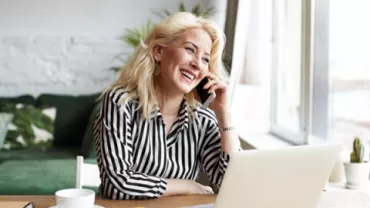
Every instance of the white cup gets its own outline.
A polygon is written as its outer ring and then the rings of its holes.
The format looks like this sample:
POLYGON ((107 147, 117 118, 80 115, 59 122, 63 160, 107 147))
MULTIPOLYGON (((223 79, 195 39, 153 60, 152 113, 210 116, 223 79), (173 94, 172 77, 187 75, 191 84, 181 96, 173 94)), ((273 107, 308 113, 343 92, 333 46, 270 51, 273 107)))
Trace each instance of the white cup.
POLYGON ((73 188, 71 189, 66 189, 60 190, 55 193, 56 197, 56 200, 57 208, 93 208, 95 200, 95 192, 91 190, 87 189, 81 189, 73 188))

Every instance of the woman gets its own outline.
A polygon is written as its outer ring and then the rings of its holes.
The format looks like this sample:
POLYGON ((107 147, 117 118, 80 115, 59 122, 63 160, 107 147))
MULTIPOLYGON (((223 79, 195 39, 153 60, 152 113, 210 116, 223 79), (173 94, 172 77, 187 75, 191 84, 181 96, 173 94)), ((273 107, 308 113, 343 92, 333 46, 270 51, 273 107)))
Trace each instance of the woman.
POLYGON ((137 48, 133 57, 122 71, 119 80, 102 95, 102 107, 96 118, 94 128, 94 135, 97 151, 97 157, 101 178, 100 194, 111 199, 139 199, 182 194, 209 194, 213 193, 211 188, 195 182, 201 168, 206 172, 210 179, 215 185, 220 186, 229 160, 229 154, 239 149, 240 143, 229 118, 227 102, 227 85, 223 82, 224 76, 224 70, 221 59, 224 43, 224 37, 217 27, 215 23, 210 20, 196 17, 189 13, 178 13, 167 18, 155 27, 149 37, 137 48), (205 87, 210 92, 215 91, 216 97, 208 109, 203 109, 195 98, 196 94, 194 88, 204 77, 208 77, 209 81, 205 87))

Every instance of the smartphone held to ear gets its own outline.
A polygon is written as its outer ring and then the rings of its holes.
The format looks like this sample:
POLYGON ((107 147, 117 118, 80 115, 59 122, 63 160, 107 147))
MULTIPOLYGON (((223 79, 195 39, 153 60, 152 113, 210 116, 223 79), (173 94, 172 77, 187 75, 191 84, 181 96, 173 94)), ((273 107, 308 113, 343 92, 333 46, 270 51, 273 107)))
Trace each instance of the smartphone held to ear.
POLYGON ((208 83, 209 79, 206 77, 204 77, 196 87, 196 90, 200 98, 202 105, 203 108, 207 108, 212 101, 216 98, 216 96, 215 92, 209 93, 208 92, 209 89, 203 89, 206 84, 208 83))

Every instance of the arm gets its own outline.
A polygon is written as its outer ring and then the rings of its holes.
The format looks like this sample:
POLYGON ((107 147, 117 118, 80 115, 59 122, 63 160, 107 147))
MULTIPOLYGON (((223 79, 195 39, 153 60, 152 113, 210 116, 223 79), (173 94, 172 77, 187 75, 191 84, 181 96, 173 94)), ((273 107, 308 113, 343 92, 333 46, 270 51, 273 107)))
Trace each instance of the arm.
POLYGON ((214 185, 215 184, 218 188, 220 187, 230 158, 229 154, 234 151, 239 151, 239 141, 236 136, 236 143, 233 139, 233 132, 229 131, 226 131, 220 134, 218 125, 217 120, 209 118, 205 123, 204 143, 201 145, 200 154, 200 163, 203 169, 207 174, 214 185))
MULTIPOLYGON (((233 130, 224 131, 220 132, 222 149, 225 153, 230 154, 234 152, 239 151, 241 146, 240 141, 236 132, 234 128, 233 130)), ((231 119, 230 113, 222 111, 216 111, 216 117, 218 122, 218 126, 221 128, 229 127, 233 127, 233 125, 231 119)))

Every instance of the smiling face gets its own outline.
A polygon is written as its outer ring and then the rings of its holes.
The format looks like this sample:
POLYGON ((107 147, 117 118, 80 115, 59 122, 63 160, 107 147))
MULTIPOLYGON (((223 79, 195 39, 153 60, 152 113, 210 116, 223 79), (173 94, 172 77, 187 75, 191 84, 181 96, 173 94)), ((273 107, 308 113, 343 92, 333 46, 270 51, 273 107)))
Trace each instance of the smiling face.
POLYGON ((171 90, 172 92, 184 94, 189 93, 206 75, 209 69, 209 62, 212 45, 212 40, 208 33, 204 30, 200 28, 188 30, 175 40, 171 42, 168 46, 158 46, 154 47, 154 58, 160 62, 160 73, 157 78, 157 85, 163 90, 171 90))

